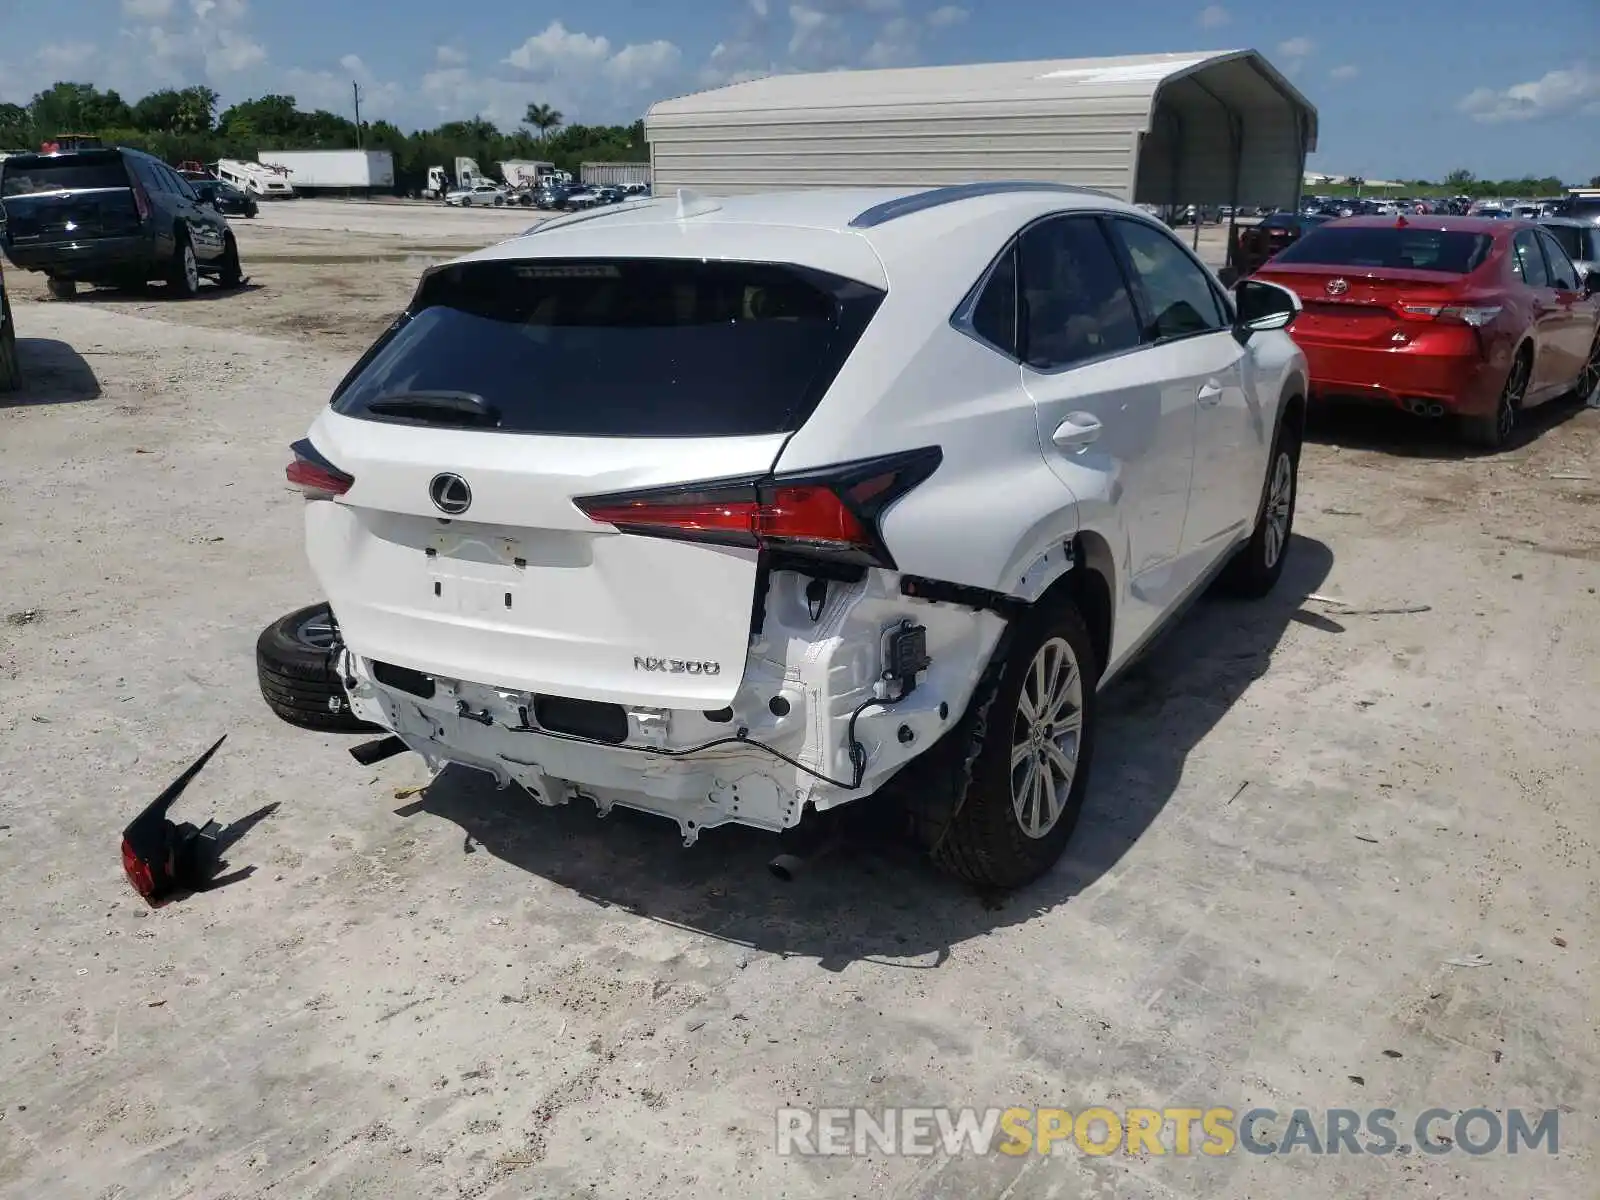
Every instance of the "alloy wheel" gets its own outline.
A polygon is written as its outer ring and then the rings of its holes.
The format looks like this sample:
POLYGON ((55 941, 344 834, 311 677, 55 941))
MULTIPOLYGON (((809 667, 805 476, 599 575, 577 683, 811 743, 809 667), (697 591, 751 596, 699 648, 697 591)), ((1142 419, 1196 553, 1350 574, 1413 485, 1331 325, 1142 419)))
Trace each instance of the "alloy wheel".
POLYGON ((1595 392, 1596 388, 1600 386, 1600 335, 1597 335, 1584 368, 1578 378, 1576 390, 1579 400, 1587 401, 1595 392))
POLYGON ((1028 838, 1041 839, 1049 833, 1066 809, 1076 772, 1083 722, 1083 678, 1071 645, 1063 638, 1053 637, 1040 646, 1028 668, 1017 703, 1011 757, 1012 809, 1023 832, 1028 838))
POLYGON ((1276 565, 1287 542, 1293 502, 1294 474, 1292 458, 1286 450, 1280 450, 1273 468, 1266 505, 1264 546, 1265 564, 1269 570, 1276 565))
POLYGON ((332 650, 338 638, 337 629, 330 612, 324 610, 310 612, 296 630, 296 635, 299 641, 308 646, 323 650, 332 650))
POLYGON ((1530 361, 1527 355, 1519 354, 1515 360, 1503 391, 1496 417, 1499 440, 1503 442, 1512 436, 1519 410, 1525 394, 1531 369, 1530 361))
POLYGON ((198 266, 192 246, 185 245, 183 252, 183 271, 187 289, 192 292, 198 290, 199 282, 199 275, 198 266))

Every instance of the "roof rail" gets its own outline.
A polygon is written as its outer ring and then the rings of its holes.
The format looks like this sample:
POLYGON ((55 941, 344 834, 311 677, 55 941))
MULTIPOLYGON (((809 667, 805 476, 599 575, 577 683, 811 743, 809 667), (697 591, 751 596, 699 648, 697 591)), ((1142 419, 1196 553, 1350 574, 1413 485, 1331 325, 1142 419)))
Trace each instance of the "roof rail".
POLYGON ((851 220, 849 226, 855 228, 870 228, 907 215, 967 199, 995 195, 1026 192, 1045 192, 1092 195, 1110 199, 1117 199, 1108 192, 1083 186, 1044 182, 1014 181, 993 181, 946 186, 887 201, 866 209, 851 220))

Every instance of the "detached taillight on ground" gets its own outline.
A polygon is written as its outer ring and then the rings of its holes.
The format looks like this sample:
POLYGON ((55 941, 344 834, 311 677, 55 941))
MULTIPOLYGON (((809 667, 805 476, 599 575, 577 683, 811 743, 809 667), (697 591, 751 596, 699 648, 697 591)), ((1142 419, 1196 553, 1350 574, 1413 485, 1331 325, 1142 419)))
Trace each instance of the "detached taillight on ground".
POLYGON ((294 456, 286 469, 287 482, 299 489, 308 499, 333 499, 346 493, 354 483, 354 477, 338 468, 326 458, 307 440, 302 439, 290 446, 294 456))
POLYGON ((729 482, 692 483, 677 487, 579 498, 575 502, 588 517, 626 533, 794 552, 876 566, 893 567, 893 560, 882 540, 877 521, 886 508, 932 474, 943 457, 937 446, 792 476, 729 482))

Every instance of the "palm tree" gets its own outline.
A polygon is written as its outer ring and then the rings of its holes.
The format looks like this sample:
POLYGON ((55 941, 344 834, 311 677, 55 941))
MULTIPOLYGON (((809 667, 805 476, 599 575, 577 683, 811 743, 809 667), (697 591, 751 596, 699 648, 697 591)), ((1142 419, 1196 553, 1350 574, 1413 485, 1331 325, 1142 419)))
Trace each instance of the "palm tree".
POLYGON ((541 140, 545 139, 551 131, 561 126, 564 122, 564 117, 561 112, 544 103, 530 103, 527 107, 523 123, 538 129, 541 140))

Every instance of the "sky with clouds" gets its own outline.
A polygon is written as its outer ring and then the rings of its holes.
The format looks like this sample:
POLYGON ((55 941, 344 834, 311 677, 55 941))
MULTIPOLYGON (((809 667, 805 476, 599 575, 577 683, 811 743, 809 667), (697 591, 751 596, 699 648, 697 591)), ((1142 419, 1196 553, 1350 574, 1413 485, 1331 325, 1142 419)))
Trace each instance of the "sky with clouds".
POLYGON ((1374 177, 1438 177, 1459 166, 1489 177, 1555 174, 1579 183, 1600 172, 1600 0, 1544 0, 1533 6, 1486 0, 1342 0, 1329 4, 1235 0, 1205 5, 1157 0, 1128 4, 1059 0, 636 0, 484 0, 458 5, 426 0, 128 0, 0 0, 0 100, 20 102, 58 78, 117 88, 129 100, 156 88, 206 82, 228 102, 267 92, 290 93, 304 106, 347 110, 352 78, 365 89, 364 114, 412 128, 480 114, 513 126, 530 101, 550 103, 573 121, 604 123, 634 121, 653 100, 774 72, 1239 48, 1261 49, 1319 107, 1322 134, 1312 169, 1374 177))

